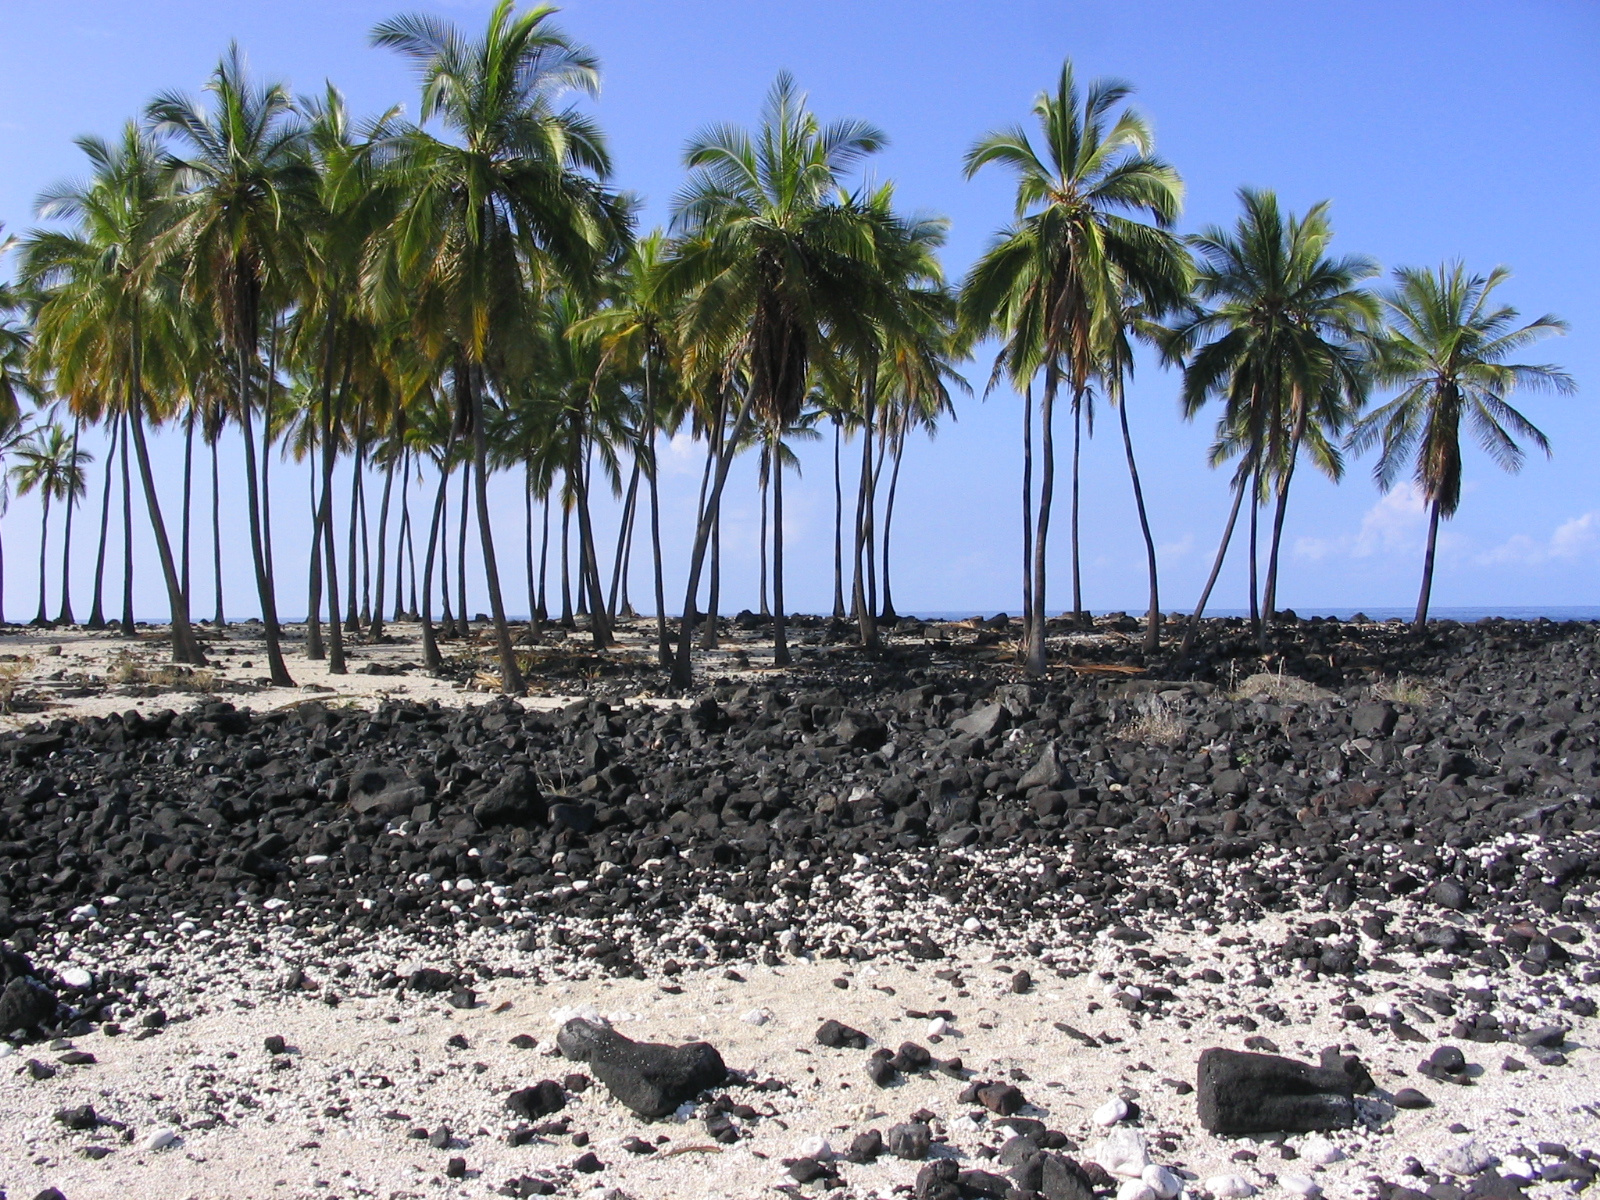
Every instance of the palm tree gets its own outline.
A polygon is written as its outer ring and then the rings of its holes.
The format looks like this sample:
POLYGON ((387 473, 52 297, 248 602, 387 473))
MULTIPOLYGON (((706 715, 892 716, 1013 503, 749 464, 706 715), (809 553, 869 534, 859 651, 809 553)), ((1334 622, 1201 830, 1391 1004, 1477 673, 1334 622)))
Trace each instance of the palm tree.
MULTIPOLYGON (((844 176, 886 143, 884 133, 864 121, 846 120, 821 125, 793 78, 783 71, 769 90, 757 132, 719 124, 692 137, 684 156, 690 178, 675 201, 674 221, 684 235, 663 277, 670 293, 684 298, 681 327, 685 340, 701 344, 727 367, 738 362, 749 379, 742 409, 726 439, 692 559, 685 615, 693 607, 701 561, 728 464, 744 439, 744 409, 750 409, 777 438, 798 419, 813 363, 828 352, 827 339, 861 327, 861 284, 876 256, 874 229, 864 207, 838 195, 844 176)), ((783 590, 782 470, 773 474, 773 632, 775 665, 789 664, 783 590)), ((678 687, 689 683, 689 639, 682 637, 673 676, 678 687)))
POLYGON ((684 417, 683 395, 675 377, 679 351, 674 339, 674 315, 659 284, 667 254, 667 239, 659 229, 635 240, 620 268, 610 301, 601 311, 575 325, 573 333, 600 335, 607 367, 614 361, 638 364, 640 395, 634 454, 643 471, 651 500, 651 529, 658 660, 663 670, 671 667, 664 593, 664 576, 660 534, 660 505, 656 443, 659 432, 670 435, 684 417))
POLYGON ((281 84, 254 85, 236 45, 223 57, 205 87, 212 100, 208 110, 180 93, 163 93, 146 111, 153 128, 175 140, 178 147, 166 164, 176 188, 171 250, 186 263, 185 284, 192 303, 211 306, 223 340, 234 356, 235 417, 243 434, 251 547, 271 678, 274 686, 293 686, 283 655, 265 527, 270 515, 264 506, 256 459, 254 431, 256 385, 263 372, 260 359, 264 289, 287 278, 295 224, 308 211, 315 175, 305 153, 303 127, 294 118, 290 94, 281 84))
MULTIPOLYGON (((1344 468, 1337 439, 1364 404, 1370 380, 1370 329, 1378 311, 1375 298, 1358 284, 1378 271, 1365 256, 1328 257, 1332 232, 1325 202, 1313 206, 1303 218, 1283 214, 1272 191, 1240 190, 1243 211, 1232 231, 1213 226, 1191 239, 1200 259, 1194 310, 1160 337, 1168 359, 1183 364, 1182 405, 1191 419, 1213 395, 1224 400, 1213 464, 1239 453, 1244 456, 1233 486, 1252 490, 1252 532, 1256 510, 1273 488, 1277 497, 1259 630, 1264 642, 1275 606, 1280 544, 1290 483, 1303 450, 1328 477, 1338 480, 1344 468)), ((1185 634, 1188 647, 1224 557, 1238 509, 1238 497, 1208 583, 1185 634)))
MULTIPOLYGON (((180 305, 176 284, 162 249, 170 230, 170 205, 156 148, 150 137, 130 122, 116 144, 89 137, 77 139, 95 171, 88 183, 62 185, 45 192, 37 204, 41 217, 75 219, 77 231, 35 231, 26 242, 24 274, 42 294, 36 324, 38 366, 75 413, 92 417, 113 411, 123 420, 123 467, 125 484, 129 448, 134 453, 169 600, 174 661, 200 665, 206 661, 189 621, 188 604, 161 511, 145 435, 145 421, 163 419, 177 390, 175 375, 181 356, 180 305)), ((132 635, 130 529, 125 527, 124 627, 132 635)), ((130 496, 124 487, 124 525, 129 526, 130 496)))
POLYGON ((1569 394, 1577 389, 1572 377, 1554 365, 1505 363, 1506 356, 1551 334, 1566 332, 1568 324, 1549 313, 1519 327, 1517 309, 1493 303, 1492 293, 1511 273, 1501 266, 1486 275, 1468 275, 1459 261, 1432 270, 1405 268, 1394 271, 1395 287, 1381 298, 1388 324, 1379 359, 1379 378, 1400 390, 1397 396, 1364 418, 1355 428, 1350 444, 1358 450, 1382 439, 1375 475, 1379 488, 1388 492, 1409 462, 1416 486, 1429 510, 1429 528, 1414 628, 1425 626, 1432 586, 1439 521, 1454 516, 1461 497, 1462 456, 1459 437, 1464 422, 1493 461, 1509 472, 1519 471, 1525 455, 1516 437, 1525 438, 1549 455, 1549 439, 1506 399, 1518 387, 1569 394))
MULTIPOLYGON (((1053 416, 1057 391, 1063 377, 1071 390, 1074 419, 1074 497, 1082 415, 1091 384, 1104 365, 1122 322, 1125 297, 1135 295, 1158 311, 1173 307, 1188 290, 1188 262, 1180 241, 1167 231, 1181 207, 1183 188, 1176 171, 1152 154, 1153 136, 1142 117, 1126 107, 1111 121, 1113 111, 1133 89, 1118 80, 1095 81, 1081 97, 1070 62, 1064 63, 1054 93, 1042 93, 1033 105, 1043 139, 1043 157, 1020 127, 994 132, 975 145, 964 161, 968 177, 992 162, 1016 172, 1016 223, 1003 232, 969 273, 962 294, 962 322, 970 338, 1000 326, 1011 345, 1008 357, 1015 382, 1023 383, 1043 368, 1045 383, 1040 413, 1042 458, 1037 518, 1032 534, 1033 574, 1025 604, 1030 622, 1025 660, 1031 674, 1046 672, 1045 615, 1046 551, 1054 482, 1053 416)), ((1072 542, 1075 617, 1082 621, 1077 513, 1074 503, 1072 542)))
MULTIPOLYGON (((0 282, 0 453, 7 449, 22 435, 22 400, 37 396, 29 358, 32 347, 32 334, 26 311, 26 292, 21 288, 0 282)), ((2 237, 0 241, 0 259, 16 245, 16 237, 2 237)), ((4 512, 8 492, 0 481, 0 515, 4 512)), ((3 595, 3 553, 0 553, 0 595, 3 595)), ((4 624, 3 611, 0 611, 0 624, 4 624)))
POLYGON ((77 450, 75 437, 69 437, 59 425, 52 423, 35 430, 13 448, 17 461, 9 470, 19 496, 37 491, 42 499, 42 516, 39 570, 39 606, 33 624, 39 626, 50 625, 46 605, 46 583, 49 519, 52 500, 70 501, 84 494, 87 481, 79 463, 90 461, 90 454, 77 450))
POLYGON ((548 5, 515 15, 513 0, 498 0, 482 37, 470 41, 451 25, 426 15, 407 15, 382 23, 373 31, 373 43, 397 50, 416 65, 422 80, 421 118, 440 122, 452 140, 443 140, 418 128, 409 132, 400 155, 401 209, 392 229, 398 275, 411 290, 407 298, 425 342, 449 347, 455 392, 472 445, 478 527, 505 691, 521 693, 522 680, 505 616, 487 498, 488 454, 484 407, 509 331, 525 328, 550 270, 581 291, 596 266, 624 240, 627 209, 600 187, 611 165, 599 130, 586 116, 555 104, 569 89, 594 94, 599 76, 595 59, 553 26, 548 5))

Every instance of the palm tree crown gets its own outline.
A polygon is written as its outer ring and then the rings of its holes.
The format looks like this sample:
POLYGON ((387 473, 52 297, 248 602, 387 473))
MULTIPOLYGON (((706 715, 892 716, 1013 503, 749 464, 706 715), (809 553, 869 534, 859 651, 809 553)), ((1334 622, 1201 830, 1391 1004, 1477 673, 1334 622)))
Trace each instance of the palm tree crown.
POLYGON ((1381 297, 1388 326, 1378 361, 1381 380, 1399 389, 1397 396, 1371 413, 1355 429, 1350 443, 1359 450, 1381 440, 1381 450, 1374 472, 1380 489, 1389 491, 1407 467, 1431 516, 1423 580, 1415 621, 1420 626, 1426 619, 1439 519, 1453 517, 1460 503, 1462 473, 1461 434, 1464 423, 1493 462, 1514 473, 1525 460, 1519 437, 1550 453, 1548 438, 1506 399, 1516 388, 1572 393, 1576 386, 1571 376, 1553 365, 1505 362, 1511 354, 1547 336, 1567 331, 1566 323, 1549 313, 1519 326, 1517 309, 1493 302, 1492 293, 1510 274, 1503 266, 1486 275, 1469 275, 1459 261, 1434 270, 1404 268, 1394 271, 1395 287, 1381 297))

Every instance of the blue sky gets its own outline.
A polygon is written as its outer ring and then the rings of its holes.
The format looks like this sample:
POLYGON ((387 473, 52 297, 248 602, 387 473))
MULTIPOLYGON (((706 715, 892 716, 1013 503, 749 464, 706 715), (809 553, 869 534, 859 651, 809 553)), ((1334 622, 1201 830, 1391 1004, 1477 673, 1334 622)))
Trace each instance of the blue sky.
MULTIPOLYGON (((807 3, 574 0, 557 20, 601 57, 605 90, 594 108, 612 141, 617 184, 645 196, 647 223, 665 221, 685 139, 709 121, 751 122, 776 71, 794 71, 821 116, 864 116, 886 129, 892 142, 870 170, 896 181, 901 204, 950 218, 947 270, 957 279, 1010 213, 1009 180, 996 171, 964 182, 960 156, 985 130, 1026 119, 1031 101, 1070 55, 1083 76, 1118 75, 1134 83, 1159 145, 1189 185, 1183 229, 1233 220, 1238 186, 1274 187, 1293 210, 1329 198, 1340 250, 1371 255, 1387 268, 1460 258, 1476 270, 1507 263, 1515 273, 1501 295, 1528 315, 1555 311, 1573 328, 1528 356, 1566 366, 1582 389, 1575 398, 1526 396, 1523 410, 1551 436, 1556 455, 1507 478, 1473 453, 1461 513, 1446 527, 1434 600, 1443 606, 1592 604, 1600 590, 1600 493, 1595 474, 1600 257, 1591 225, 1600 204, 1600 9, 1588 2, 1182 3, 807 3)), ((367 30, 406 5, 358 0, 258 3, 11 0, 0 45, 0 220, 11 233, 27 228, 38 190, 81 169, 74 134, 109 134, 161 89, 197 90, 230 38, 242 43, 256 72, 310 93, 331 78, 361 112, 414 101, 414 82, 395 56, 366 47, 367 30)), ((1012 394, 960 401, 957 422, 908 452, 894 537, 896 599, 901 609, 1017 610, 1019 405, 1012 394)), ((1299 610, 1406 604, 1414 598, 1424 523, 1408 492, 1379 497, 1364 460, 1336 487, 1303 471, 1291 498, 1282 600, 1299 610)), ((1143 363, 1128 401, 1162 562, 1164 608, 1192 605, 1226 514, 1226 480, 1203 463, 1211 422, 1178 419, 1173 375, 1143 363)), ((1094 609, 1143 608, 1143 557, 1113 421, 1087 445, 1083 484, 1085 599, 1094 609)), ((805 448, 804 477, 787 489, 790 606, 815 610, 830 602, 831 487, 826 446, 805 448)), ((757 506, 748 464, 733 479, 726 518, 725 609, 754 604, 757 506)), ((284 466, 275 509, 282 611, 302 612, 306 479, 284 466)), ((4 521, 7 616, 32 613, 38 509, 18 499, 4 521)), ((251 611, 236 445, 224 444, 224 515, 231 613, 251 611)), ((680 578, 698 461, 686 445, 667 456, 668 579, 680 578)), ((521 510, 514 488, 502 480, 494 493, 501 552, 520 562, 521 510)), ((1068 605, 1065 508, 1055 524, 1051 609, 1068 605)), ((179 454, 172 437, 158 439, 166 505, 176 509, 179 454)), ((164 610, 150 553, 137 580, 141 615, 164 610)), ((475 28, 488 3, 414 5, 475 28)), ((75 597, 84 595, 91 552, 85 519, 76 530, 75 597)), ((1242 603, 1242 559, 1232 557, 1214 603, 1242 603)), ((648 594, 646 556, 636 554, 635 596, 648 594)), ((988 362, 968 368, 980 385, 988 362)))

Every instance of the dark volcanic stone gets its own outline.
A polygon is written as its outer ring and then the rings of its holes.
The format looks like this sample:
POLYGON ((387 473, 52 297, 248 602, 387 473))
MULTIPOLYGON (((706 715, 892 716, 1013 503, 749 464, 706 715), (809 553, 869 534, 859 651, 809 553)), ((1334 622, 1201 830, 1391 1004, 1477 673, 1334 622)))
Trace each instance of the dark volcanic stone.
POLYGON ((1240 1052, 1212 1047, 1201 1054, 1197 1074, 1197 1103, 1200 1122, 1208 1131, 1220 1134, 1303 1132, 1351 1127, 1355 1120, 1354 1083, 1345 1071, 1314 1067, 1279 1056, 1240 1052))
POLYGON ((19 1030, 32 1030, 50 1021, 55 1014, 57 1003, 54 993, 47 987, 36 980, 25 977, 14 977, 0 993, 0 1036, 19 1030))
POLYGON ((1413 1110, 1427 1108, 1432 1106, 1432 1101, 1424 1094, 1416 1089, 1407 1087, 1401 1089, 1394 1094, 1393 1101, 1396 1108, 1413 1110))
POLYGON ((997 1082, 980 1087, 977 1092, 977 1101, 990 1111, 1002 1116, 1011 1116, 1027 1103, 1020 1089, 1009 1083, 997 1082))
POLYGON ((647 1120, 665 1116, 706 1089, 723 1083, 728 1072, 719 1053, 707 1043, 695 1042, 680 1046, 635 1042, 611 1030, 576 1019, 566 1023, 558 1036, 558 1046, 570 1060, 588 1062, 595 1076, 619 1102, 647 1120))
POLYGON ((566 1105, 564 1090, 560 1084, 552 1080, 545 1080, 535 1085, 514 1091, 507 1096, 506 1108, 528 1120, 532 1120, 561 1111, 566 1105))
POLYGON ((55 1119, 67 1128, 77 1131, 84 1131, 96 1128, 100 1120, 91 1104, 86 1103, 80 1105, 59 1109, 55 1114, 55 1119))
POLYGON ((866 1050, 870 1040, 866 1034, 830 1018, 820 1026, 815 1036, 815 1040, 818 1044, 837 1049, 848 1047, 860 1050, 866 1050))
POLYGON ((928 1125, 918 1122, 908 1122, 894 1125, 889 1130, 883 1141, 889 1152, 897 1158, 918 1161, 926 1158, 931 1144, 931 1131, 928 1125))

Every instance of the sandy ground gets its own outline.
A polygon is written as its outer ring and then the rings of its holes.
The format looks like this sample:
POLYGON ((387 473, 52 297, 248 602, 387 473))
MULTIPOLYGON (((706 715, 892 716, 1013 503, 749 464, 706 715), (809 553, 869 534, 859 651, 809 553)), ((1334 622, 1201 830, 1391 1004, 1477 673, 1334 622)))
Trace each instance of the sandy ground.
MULTIPOLYGON (((224 700, 241 709, 268 711, 312 699, 370 705, 392 697, 456 706, 484 702, 494 691, 492 635, 475 626, 471 641, 441 640, 445 658, 469 663, 466 679, 436 678, 423 669, 419 625, 403 623, 386 627, 389 640, 374 645, 357 641, 347 645, 347 674, 332 675, 326 662, 305 658, 305 626, 285 627, 283 647, 295 688, 271 687, 260 625, 242 624, 200 630, 211 664, 197 673, 170 666, 170 643, 163 628, 143 630, 137 640, 112 632, 71 628, 9 631, 0 635, 0 686, 13 696, 12 711, 0 715, 0 729, 18 727, 59 716, 100 715, 135 708, 148 712, 166 708, 181 710, 208 699, 224 700)), ((552 708, 573 700, 575 690, 534 678, 525 705, 552 708)), ((642 655, 649 651, 647 628, 624 627, 612 656, 642 655)), ((588 654, 584 635, 572 634, 529 651, 588 654)), ((733 650, 700 654, 702 670, 736 669, 733 650)))
MULTIPOLYGON (((1496 1011, 1528 1021, 1565 1017, 1574 1024, 1565 1067, 1542 1068, 1515 1044, 1462 1044, 1476 1078, 1471 1087, 1431 1081, 1415 1071, 1428 1046, 1399 1042, 1386 1024, 1357 1029, 1337 1014, 1350 996, 1334 979, 1277 978, 1268 988, 1245 987, 1258 962, 1236 939, 1270 945, 1285 932, 1279 920, 1201 934, 1170 930, 1134 951, 1106 936, 1066 951, 1076 965, 1060 976, 1061 953, 1042 950, 1043 962, 974 939, 953 959, 931 963, 790 961, 775 967, 721 965, 669 981, 483 979, 472 1011, 362 985, 374 963, 405 970, 447 958, 386 937, 373 946, 310 950, 287 925, 248 963, 207 949, 234 936, 202 919, 200 929, 151 932, 144 947, 81 948, 63 957, 95 968, 111 960, 161 967, 149 985, 174 1022, 147 1040, 93 1033, 75 1042, 100 1060, 39 1082, 0 1065, 0 1182, 15 1199, 55 1185, 71 1200, 126 1198, 483 1196, 526 1173, 563 1184, 560 1194, 744 1200, 790 1182, 781 1160, 812 1150, 819 1137, 841 1152, 855 1134, 931 1111, 948 1153, 973 1167, 1006 1137, 976 1105, 958 1103, 962 1082, 934 1073, 879 1090, 864 1075, 865 1051, 824 1049, 812 1039, 824 1018, 843 1020, 889 1048, 914 1039, 941 1057, 960 1056, 972 1078, 1016 1080, 1031 1103, 1023 1112, 1067 1133, 1090 1158, 1102 1133, 1090 1114, 1113 1095, 1136 1099, 1153 1158, 1196 1179, 1235 1172, 1272 1195, 1282 1174, 1308 1174, 1332 1197, 1367 1195, 1369 1174, 1396 1180, 1408 1156, 1431 1165, 1446 1150, 1470 1141, 1514 1169, 1518 1152, 1544 1142, 1594 1146, 1600 1090, 1592 1022, 1556 1013, 1535 981, 1499 986, 1496 1011), (1347 1159, 1317 1168, 1270 1145, 1213 1137, 1197 1127, 1193 1097, 1177 1090, 1207 1045, 1241 1046, 1246 1033, 1223 1020, 1276 1003, 1285 1019, 1260 1027, 1285 1054, 1307 1058, 1332 1044, 1358 1052, 1379 1083, 1369 1126, 1326 1135, 1347 1159), (761 1113, 729 1147, 706 1136, 705 1109, 646 1124, 595 1087, 569 1103, 570 1133, 511 1147, 504 1136, 518 1121, 503 1105, 508 1091, 579 1069, 553 1055, 557 1021, 586 1007, 638 1040, 708 1040, 750 1081, 781 1080, 779 1092, 731 1086, 727 1093, 761 1113), (1156 982, 1134 964, 1149 954, 1185 956, 1176 999, 1161 1016, 1126 1011, 1112 993, 1156 982), (72 1134, 51 1118, 60 1107, 86 1102, 119 1126, 72 1134), (1383 1099, 1403 1086, 1421 1087, 1436 1107, 1396 1113, 1383 1099), (281 982, 288 962, 301 964, 324 993, 284 995, 281 982), (275 1070, 262 1040, 275 1033, 289 1042, 291 1067, 275 1070), (588 1148, 607 1166, 598 1175, 574 1175, 569 1167, 588 1148), (177 1143, 156 1152, 138 1148, 154 1129, 177 1131, 177 1143), (933 1041, 927 1013, 952 1012, 954 1030, 933 1041), (453 1137, 442 1150, 411 1134, 445 1125, 453 1137), (1011 972, 1022 968, 1038 982, 1027 995, 1010 992, 1011 972), (620 1146, 632 1134, 659 1145, 643 1158, 620 1146), (540 1040, 538 1050, 513 1049, 508 1039, 525 1032, 540 1040), (1057 1027, 1065 1022, 1102 1042, 1090 1048, 1057 1027), (467 1178, 445 1178, 449 1158, 466 1159, 467 1178), (1504 1071, 1507 1055, 1520 1055, 1529 1070, 1504 1071), (97 1162, 82 1157, 89 1145, 112 1150, 97 1162), (1207 967, 1222 973, 1221 984, 1197 981, 1207 967), (341 982, 335 958, 357 967, 341 982)), ((890 1197, 919 1167, 886 1157, 874 1165, 841 1164, 842 1198, 890 1197)), ((454 947, 461 960, 537 967, 540 956, 515 952, 516 932, 472 930, 454 947)), ((1411 995, 1429 958, 1404 954, 1369 1006, 1411 995)), ((1428 1042, 1449 1038, 1436 1023, 1428 1042)), ((1406 1003, 1408 1021, 1427 1017, 1406 1003)))

